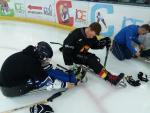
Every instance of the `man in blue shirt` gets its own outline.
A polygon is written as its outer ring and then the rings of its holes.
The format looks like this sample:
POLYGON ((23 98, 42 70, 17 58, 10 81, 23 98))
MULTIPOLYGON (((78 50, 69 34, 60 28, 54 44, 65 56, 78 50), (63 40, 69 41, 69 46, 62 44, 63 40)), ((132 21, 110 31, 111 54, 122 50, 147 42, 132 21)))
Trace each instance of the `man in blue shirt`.
POLYGON ((132 57, 136 57, 140 56, 140 50, 144 48, 143 43, 142 45, 138 39, 139 35, 143 35, 149 32, 150 32, 150 26, 147 24, 145 24, 141 26, 135 25, 130 25, 120 30, 119 33, 117 33, 114 39, 112 47, 112 52, 116 58, 120 60, 131 59, 132 57), (139 50, 137 50, 132 46, 133 42, 134 42, 139 45, 139 50))

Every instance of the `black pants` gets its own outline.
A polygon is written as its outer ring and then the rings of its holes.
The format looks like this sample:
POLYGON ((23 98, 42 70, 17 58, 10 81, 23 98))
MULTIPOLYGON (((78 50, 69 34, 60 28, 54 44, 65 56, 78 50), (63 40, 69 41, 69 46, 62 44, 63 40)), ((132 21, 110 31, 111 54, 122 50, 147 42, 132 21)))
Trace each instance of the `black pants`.
POLYGON ((5 86, 1 87, 1 90, 4 96, 8 97, 12 97, 19 96, 23 95, 33 90, 34 89, 36 88, 32 85, 19 85, 21 86, 9 87, 3 87, 5 86))
POLYGON ((145 50, 141 52, 141 57, 150 57, 150 49, 146 50, 145 50))
POLYGON ((74 62, 77 64, 82 64, 89 67, 89 68, 93 69, 96 74, 97 74, 101 71, 103 67, 101 63, 100 64, 100 59, 94 54, 87 52, 88 53, 84 53, 76 54, 73 58, 74 62))
POLYGON ((113 41, 112 50, 113 55, 119 60, 131 59, 133 56, 133 55, 128 48, 124 45, 119 44, 115 41, 113 41))
MULTIPOLYGON (((33 85, 27 84, 23 84, 16 86, 8 87, 7 85, 7 87, 2 84, 2 79, 0 79, 0 88, 3 95, 7 97, 11 97, 20 96, 25 94, 33 90, 34 89, 35 89, 37 88, 33 85)), ((1 71, 0 73, 1 75, 1 71)))

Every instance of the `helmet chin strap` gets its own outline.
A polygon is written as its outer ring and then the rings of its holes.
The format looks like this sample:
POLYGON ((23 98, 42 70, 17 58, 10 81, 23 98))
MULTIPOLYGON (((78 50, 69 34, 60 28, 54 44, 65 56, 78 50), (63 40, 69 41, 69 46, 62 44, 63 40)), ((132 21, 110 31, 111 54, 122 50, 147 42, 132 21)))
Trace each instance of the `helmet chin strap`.
POLYGON ((50 64, 51 58, 45 58, 47 59, 43 59, 41 62, 42 67, 44 67, 50 64))

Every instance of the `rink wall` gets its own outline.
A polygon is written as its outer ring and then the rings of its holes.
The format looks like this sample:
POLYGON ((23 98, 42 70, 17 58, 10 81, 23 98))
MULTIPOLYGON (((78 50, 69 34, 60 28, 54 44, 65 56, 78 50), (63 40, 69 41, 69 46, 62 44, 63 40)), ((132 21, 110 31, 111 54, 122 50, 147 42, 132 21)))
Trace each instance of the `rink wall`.
POLYGON ((145 23, 149 23, 150 25, 150 7, 135 6, 127 5, 110 4, 106 3, 102 3, 90 2, 82 1, 60 0, 7 0, 7 3, 5 2, 6 3, 1 2, 0 15, 0 20, 11 20, 28 22, 45 25, 59 27, 67 30, 71 30, 75 28, 73 27, 78 27, 87 26, 92 22, 99 21, 103 28, 102 33, 105 36, 112 36, 122 28, 130 24, 136 24, 140 25, 145 23), (4 3, 7 6, 8 3, 8 7, 7 7, 3 7, 4 3))

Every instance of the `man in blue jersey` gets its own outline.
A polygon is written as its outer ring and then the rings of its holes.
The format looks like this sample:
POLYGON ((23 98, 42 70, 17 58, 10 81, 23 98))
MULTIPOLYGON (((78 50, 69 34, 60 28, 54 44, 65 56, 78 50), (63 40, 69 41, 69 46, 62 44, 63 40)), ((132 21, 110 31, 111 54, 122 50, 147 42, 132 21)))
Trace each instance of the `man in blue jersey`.
POLYGON ((132 57, 136 57, 140 56, 140 52, 144 47, 144 45, 140 43, 140 41, 138 39, 139 35, 143 35, 149 32, 150 32, 150 26, 147 24, 145 24, 141 26, 135 25, 130 25, 122 29, 118 32, 114 38, 113 44, 112 47, 112 52, 115 57, 120 60, 131 59, 132 57), (139 50, 136 50, 133 45, 133 41, 134 42, 139 46, 139 50))

